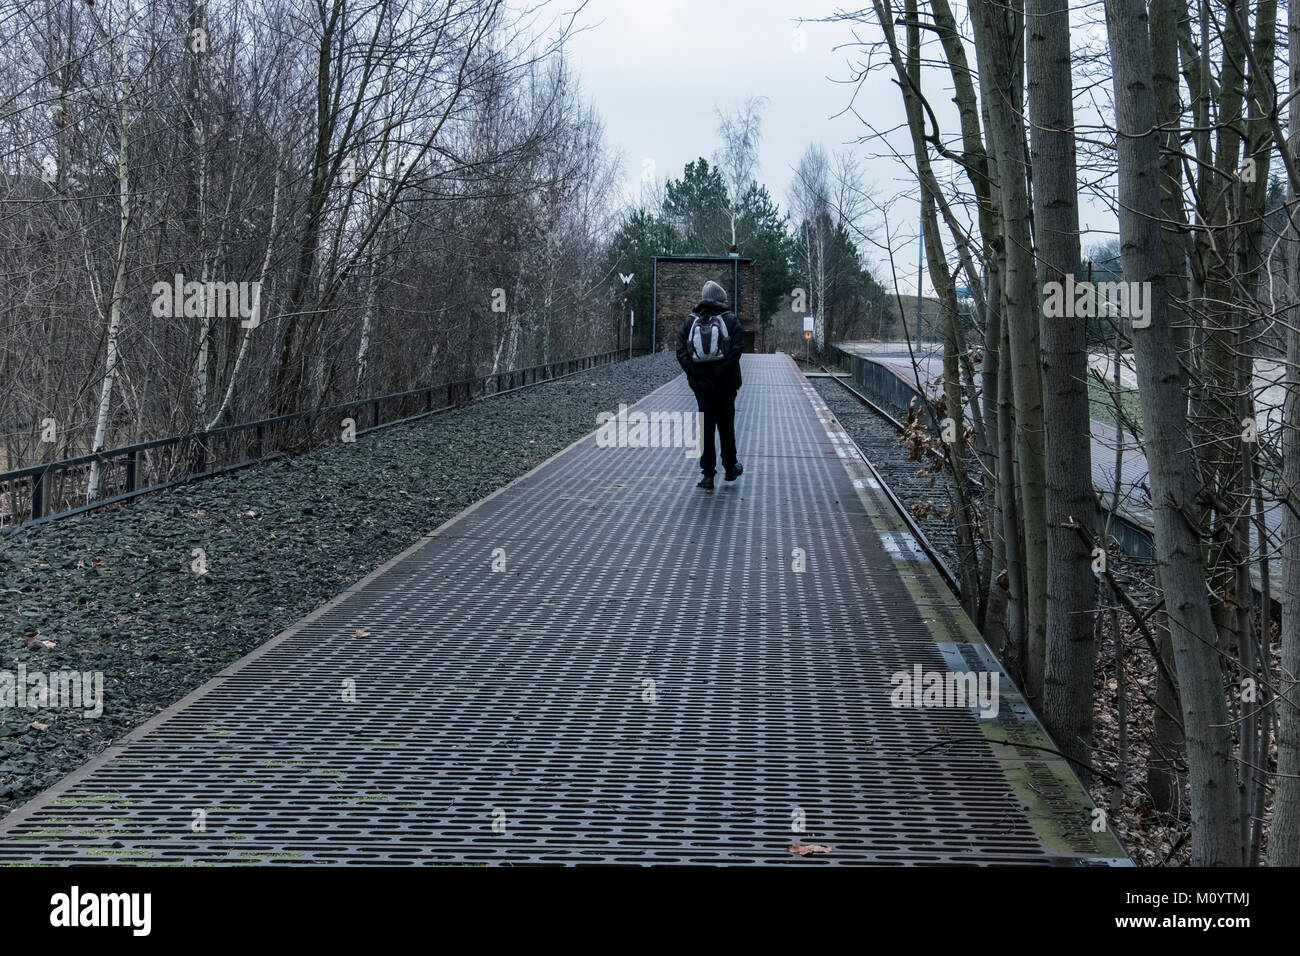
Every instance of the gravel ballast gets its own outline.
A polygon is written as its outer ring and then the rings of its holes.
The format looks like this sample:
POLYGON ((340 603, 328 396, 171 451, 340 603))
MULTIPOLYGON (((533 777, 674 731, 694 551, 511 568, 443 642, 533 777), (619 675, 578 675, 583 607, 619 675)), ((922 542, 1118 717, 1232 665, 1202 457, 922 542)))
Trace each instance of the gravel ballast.
POLYGON ((596 413, 630 404, 681 373, 673 354, 662 353, 595 369, 301 455, 138 499, 133 503, 63 519, 0 539, 0 816, 9 813, 145 721, 453 516, 596 428, 596 413), (21 664, 28 674, 103 673, 103 715, 86 717, 83 708, 5 705, 6 671, 10 695, 21 664), (196 549, 201 550, 207 573, 195 573, 196 549))
MULTIPOLYGON (((828 407, 867 456, 885 481, 907 508, 928 505, 938 506, 918 517, 912 512, 923 532, 951 570, 959 568, 960 561, 956 545, 956 527, 951 518, 940 517, 938 507, 953 507, 950 471, 945 471, 933 476, 918 476, 927 463, 909 461, 895 429, 835 382, 824 378, 809 380, 828 407)), ((905 409, 885 409, 901 421, 905 415, 905 409)))

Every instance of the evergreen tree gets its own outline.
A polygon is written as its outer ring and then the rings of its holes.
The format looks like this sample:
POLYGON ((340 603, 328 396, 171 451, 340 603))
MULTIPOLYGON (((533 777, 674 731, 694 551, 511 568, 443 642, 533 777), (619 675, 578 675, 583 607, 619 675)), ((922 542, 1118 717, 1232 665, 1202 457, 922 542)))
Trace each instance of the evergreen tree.
POLYGON ((720 171, 702 158, 687 164, 681 180, 669 180, 665 187, 664 216, 676 231, 680 239, 680 252, 724 254, 730 246, 730 208, 726 184, 720 171))
POLYGON ((738 208, 736 224, 738 247, 741 255, 753 259, 761 274, 760 317, 764 326, 769 325, 784 297, 795 285, 792 263, 794 256, 794 242, 787 228, 787 217, 781 213, 764 186, 752 184, 738 208))
POLYGON ((653 256, 668 254, 680 245, 676 230, 664 218, 644 209, 637 209, 626 215, 616 230, 608 251, 604 271, 607 284, 621 306, 625 292, 628 307, 635 309, 638 316, 650 317, 653 305, 653 256), (632 282, 626 288, 620 278, 620 274, 633 274, 632 282))

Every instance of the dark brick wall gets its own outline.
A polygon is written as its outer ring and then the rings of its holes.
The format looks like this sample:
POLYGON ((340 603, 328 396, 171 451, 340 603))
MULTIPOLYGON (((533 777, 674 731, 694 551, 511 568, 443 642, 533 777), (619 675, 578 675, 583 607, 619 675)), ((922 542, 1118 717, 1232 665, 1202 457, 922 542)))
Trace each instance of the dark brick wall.
MULTIPOLYGON (((759 313, 761 274, 755 263, 741 262, 738 267, 739 296, 733 286, 733 265, 728 262, 660 262, 658 263, 656 296, 658 320, 657 337, 657 350, 676 348, 676 336, 683 321, 699 301, 702 288, 708 280, 716 281, 727 291, 730 303, 746 333, 746 351, 757 351, 756 337, 760 328, 759 313)), ((649 328, 638 333, 649 335, 649 328)))

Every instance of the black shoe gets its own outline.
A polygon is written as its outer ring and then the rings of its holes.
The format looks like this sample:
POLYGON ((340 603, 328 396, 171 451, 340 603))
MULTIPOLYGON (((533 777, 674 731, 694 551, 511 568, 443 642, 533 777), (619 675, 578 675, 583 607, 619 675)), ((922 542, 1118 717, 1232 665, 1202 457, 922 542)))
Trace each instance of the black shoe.
POLYGON ((743 474, 743 466, 738 462, 732 467, 726 468, 725 473, 725 480, 729 482, 734 481, 743 474))
POLYGON ((697 488, 708 490, 714 490, 714 479, 713 475, 705 475, 697 484, 697 488))

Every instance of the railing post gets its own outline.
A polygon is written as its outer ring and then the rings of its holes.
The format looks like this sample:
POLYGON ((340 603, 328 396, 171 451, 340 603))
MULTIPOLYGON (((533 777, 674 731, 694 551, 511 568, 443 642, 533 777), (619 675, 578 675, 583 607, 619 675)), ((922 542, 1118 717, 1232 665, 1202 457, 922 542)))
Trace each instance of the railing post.
POLYGON ((32 493, 31 516, 34 521, 44 515, 44 498, 45 478, 48 468, 32 476, 32 493))
POLYGON ((380 423, 379 417, 380 415, 380 404, 377 400, 372 403, 372 427, 377 427, 380 423))
POLYGON ((135 491, 137 486, 137 450, 131 450, 126 457, 126 492, 130 493, 135 491))

